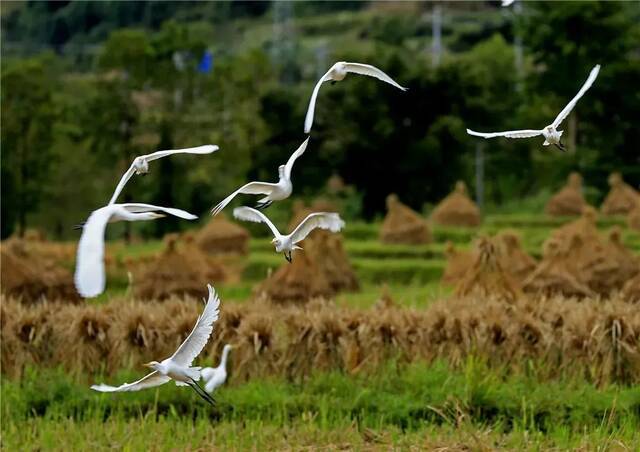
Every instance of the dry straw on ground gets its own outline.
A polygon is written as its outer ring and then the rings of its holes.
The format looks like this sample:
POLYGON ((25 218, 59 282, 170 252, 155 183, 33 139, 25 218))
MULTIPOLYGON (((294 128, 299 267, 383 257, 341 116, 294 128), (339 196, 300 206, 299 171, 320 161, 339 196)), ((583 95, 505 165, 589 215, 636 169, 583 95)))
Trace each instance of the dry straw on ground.
POLYGON ((555 216, 576 216, 581 214, 583 210, 587 205, 582 193, 582 178, 580 174, 576 172, 572 172, 569 176, 566 184, 562 189, 552 196, 545 207, 545 211, 548 215, 555 216))
POLYGON ((69 302, 79 302, 80 298, 75 289, 71 272, 58 264, 51 254, 43 253, 42 250, 46 247, 46 243, 37 243, 17 238, 13 238, 3 242, 0 251, 0 265, 2 269, 0 273, 2 294, 21 296, 25 302, 38 302, 44 299, 60 299, 69 302))
POLYGON ((639 199, 635 206, 629 213, 627 219, 627 224, 629 228, 636 231, 640 231, 640 201, 639 199))
POLYGON ((195 241, 198 246, 205 252, 211 255, 232 253, 237 254, 248 254, 249 234, 247 230, 240 226, 231 222, 223 214, 219 214, 214 217, 197 233, 195 241))
POLYGON ((629 185, 625 183, 620 173, 614 172, 609 177, 608 181, 611 188, 602 205, 601 210, 603 214, 607 215, 628 214, 640 201, 640 193, 639 193, 629 185))
POLYGON ((419 244, 428 243, 432 240, 430 231, 426 220, 420 215, 407 206, 400 202, 396 194, 391 194, 386 198, 387 214, 382 224, 379 235, 382 242, 392 244, 419 244))
POLYGON ((165 237, 166 247, 164 251, 134 275, 134 291, 136 296, 143 299, 166 299, 173 295, 182 296, 186 295, 197 296, 202 296, 206 294, 206 283, 222 283, 228 278, 225 269, 219 262, 207 255, 194 245, 191 237, 186 237, 179 243, 177 235, 172 234, 165 237))
MULTIPOLYGON (((275 305, 263 300, 241 305, 228 303, 222 308, 222 316, 214 331, 214 339, 207 347, 198 363, 207 365, 217 360, 222 343, 230 342, 235 346, 230 365, 232 381, 241 381, 273 375, 301 379, 318 370, 340 370, 351 373, 372 372, 392 357, 400 364, 418 360, 446 359, 452 366, 463 366, 469 355, 480 357, 492 365, 518 372, 535 362, 539 373, 550 376, 578 374, 600 384, 614 381, 626 384, 640 384, 640 309, 616 297, 610 300, 590 299, 579 300, 561 297, 530 299, 524 296, 507 303, 492 296, 481 298, 477 296, 438 301, 424 309, 406 309, 391 304, 367 310, 339 307, 330 302, 314 302, 307 305, 275 305)), ((22 305, 15 300, 2 297, 2 370, 6 375, 19 376, 28 365, 65 367, 76 373, 94 373, 100 360, 107 360, 103 370, 110 372, 123 367, 138 369, 141 362, 169 355, 195 320, 201 308, 201 300, 167 301, 155 308, 148 303, 114 298, 108 304, 92 307, 63 304, 22 305), (54 327, 59 318, 74 319, 72 328, 66 333, 54 327)))
POLYGON ((449 226, 462 226, 471 227, 478 226, 481 221, 480 211, 476 204, 469 198, 466 185, 463 181, 458 181, 453 192, 444 198, 435 208, 431 216, 432 221, 438 225, 449 226))

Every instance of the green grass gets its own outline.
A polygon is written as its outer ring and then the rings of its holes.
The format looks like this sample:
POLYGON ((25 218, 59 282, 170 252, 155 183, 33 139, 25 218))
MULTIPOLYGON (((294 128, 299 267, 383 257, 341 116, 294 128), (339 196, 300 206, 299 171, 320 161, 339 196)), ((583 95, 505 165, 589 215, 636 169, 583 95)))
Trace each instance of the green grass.
MULTIPOLYGON (((2 380, 2 443, 5 450, 85 448, 116 446, 138 451, 147 442, 162 451, 185 446, 204 447, 208 444, 243 449, 249 446, 275 448, 291 435, 295 445, 331 444, 338 440, 363 445, 363 430, 370 429, 390 444, 420 444, 421 438, 435 436, 446 442, 472 441, 474 435, 487 447, 576 447, 592 441, 602 445, 619 441, 632 451, 640 446, 637 426, 640 422, 640 389, 611 386, 600 389, 580 380, 538 381, 534 371, 508 377, 498 370, 490 370, 481 362, 470 358, 461 371, 454 371, 442 363, 401 366, 392 362, 376 374, 351 376, 340 373, 318 374, 305 381, 292 381, 262 379, 239 385, 233 384, 233 378, 217 395, 218 406, 212 408, 204 404, 188 388, 178 388, 172 384, 137 393, 99 394, 89 390, 87 381, 76 382, 60 371, 42 370, 28 372, 21 382, 2 380)), ((108 381, 128 381, 139 376, 139 372, 123 372, 108 381)))

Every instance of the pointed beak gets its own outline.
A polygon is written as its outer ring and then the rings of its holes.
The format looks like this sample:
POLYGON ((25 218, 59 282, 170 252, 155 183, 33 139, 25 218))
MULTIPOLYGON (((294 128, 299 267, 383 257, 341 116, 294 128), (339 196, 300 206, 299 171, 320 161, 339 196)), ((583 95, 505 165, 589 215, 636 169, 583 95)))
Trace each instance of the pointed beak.
POLYGON ((152 368, 152 363, 150 362, 148 363, 144 363, 143 366, 150 368, 152 368))
POLYGON ((165 217, 166 215, 161 213, 157 213, 153 212, 152 214, 154 219, 161 218, 165 217))

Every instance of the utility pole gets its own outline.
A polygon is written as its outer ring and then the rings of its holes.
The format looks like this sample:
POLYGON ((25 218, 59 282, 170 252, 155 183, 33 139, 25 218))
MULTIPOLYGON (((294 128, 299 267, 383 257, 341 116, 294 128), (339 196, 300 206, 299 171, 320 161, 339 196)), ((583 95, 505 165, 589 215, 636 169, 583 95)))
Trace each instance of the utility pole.
POLYGON ((484 156, 483 147, 484 143, 477 141, 476 145, 475 156, 475 182, 476 202, 481 212, 483 211, 484 207, 484 156))
MULTIPOLYGON (((273 37, 272 58, 275 64, 281 68, 286 66, 293 57, 293 28, 291 25, 293 2, 285 0, 277 0, 273 2, 273 37)), ((285 69, 281 75, 282 82, 289 83, 293 82, 291 73, 285 69)))
POLYGON ((435 67, 439 66, 441 60, 442 46, 441 42, 442 24, 442 13, 440 5, 436 4, 433 9, 432 14, 432 65, 435 67))

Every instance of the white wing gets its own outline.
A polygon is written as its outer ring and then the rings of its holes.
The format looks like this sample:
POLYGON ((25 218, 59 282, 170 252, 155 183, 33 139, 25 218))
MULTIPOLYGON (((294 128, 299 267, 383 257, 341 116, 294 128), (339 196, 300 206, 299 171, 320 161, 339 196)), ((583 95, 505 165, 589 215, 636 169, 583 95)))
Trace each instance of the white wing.
POLYGON ((301 156, 305 151, 308 144, 309 139, 308 137, 290 157, 287 162, 285 166, 285 175, 287 179, 291 179, 291 174, 292 168, 297 158, 301 156))
POLYGON ((265 223, 270 229, 275 237, 278 237, 280 234, 278 230, 272 222, 261 212, 255 209, 249 207, 243 206, 234 209, 233 214, 236 219, 258 223, 265 223))
POLYGON ((239 194, 264 194, 269 195, 277 185, 273 183, 259 182, 251 182, 246 184, 231 194, 221 201, 218 205, 214 206, 211 212, 212 215, 216 215, 223 210, 234 197, 239 194))
POLYGON ((332 69, 330 69, 317 83, 315 86, 311 96, 305 120, 304 132, 308 134, 311 128, 313 122, 314 116, 314 112, 316 100, 320 87, 324 81, 328 81, 332 79, 329 75, 332 69))
POLYGON ((587 79, 584 84, 576 95, 565 107, 558 115, 552 124, 554 128, 557 128, 561 123, 569 114, 575 106, 577 102, 592 85, 595 80, 596 79, 600 69, 600 65, 596 65, 591 71, 587 79))
POLYGON ((174 150, 167 150, 159 151, 143 156, 147 161, 151 161, 170 155, 183 153, 196 154, 209 154, 219 150, 219 146, 215 145, 202 145, 204 146, 174 150))
POLYGON ((124 174, 118 184, 108 204, 109 205, 114 204, 123 189, 126 184, 135 173, 135 169, 133 163, 129 168, 124 174))
POLYGON ((321 213, 313 213, 308 215, 295 229, 290 235, 294 244, 303 240, 315 229, 318 228, 332 231, 333 232, 338 232, 346 225, 337 213, 329 213, 323 212, 321 213))
POLYGON ((209 293, 207 302, 203 311, 197 320, 196 324, 191 332, 184 342, 179 347, 170 359, 182 366, 190 366, 193 361, 201 352, 207 343, 213 330, 213 323, 217 321, 219 317, 219 310, 220 300, 212 286, 208 284, 208 289, 209 293))
POLYGON ((476 132, 472 130, 466 129, 468 134, 485 138, 501 137, 514 138, 526 138, 538 136, 542 134, 542 130, 535 130, 531 129, 499 132, 491 133, 486 133, 476 132))
MULTIPOLYGON (((209 154, 215 152, 220 148, 216 145, 202 145, 204 146, 174 150, 165 150, 137 157, 145 159, 148 161, 152 161, 169 155, 181 153, 200 154, 209 154)), ((133 162, 119 182, 108 204, 109 205, 114 204, 126 184, 135 173, 135 168, 133 162)))
POLYGON ((514 3, 515 0, 502 0, 501 5, 503 7, 507 7, 514 3))
POLYGON ((126 203, 119 206, 121 206, 130 212, 134 213, 138 213, 159 211, 181 218, 189 220, 197 219, 197 216, 183 210, 179 209, 152 205, 148 204, 138 203, 126 203))
POLYGON ((74 279, 76 288, 82 297, 95 297, 104 291, 105 286, 104 251, 104 237, 106 225, 110 218, 114 210, 114 206, 107 206, 92 212, 85 224, 82 233, 78 246, 76 268, 74 279))
POLYGON ((373 77, 390 84, 401 90, 406 91, 407 87, 403 87, 396 82, 389 76, 381 70, 374 66, 366 64, 356 63, 344 63, 346 72, 355 73, 362 75, 365 75, 373 77))
POLYGON ((92 385, 91 389, 101 392, 128 392, 137 391, 148 388, 159 386, 169 381, 172 378, 160 374, 156 371, 155 371, 132 383, 125 383, 122 385, 116 387, 104 384, 92 385))

